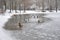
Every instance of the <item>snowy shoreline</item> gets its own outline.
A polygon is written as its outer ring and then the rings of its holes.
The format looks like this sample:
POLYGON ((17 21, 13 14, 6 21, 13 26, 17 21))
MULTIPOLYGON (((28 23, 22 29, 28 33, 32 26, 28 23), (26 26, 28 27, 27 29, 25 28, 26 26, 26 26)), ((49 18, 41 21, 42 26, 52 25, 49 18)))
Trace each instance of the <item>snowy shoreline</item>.
MULTIPOLYGON (((40 14, 42 13, 46 14, 47 12, 47 14, 50 13, 60 13, 60 10, 57 11, 57 12, 54 10, 51 12, 47 11, 43 12, 38 10, 26 10, 24 13, 24 10, 21 10, 21 13, 18 9, 17 12, 18 13, 15 13, 15 10, 12 10, 11 13, 15 14, 40 14)), ((7 9, 5 13, 9 13, 10 10, 7 9)))
MULTIPOLYGON (((31 27, 28 27, 30 24, 26 24, 27 28, 26 29, 24 29, 24 31, 22 31, 22 33, 20 33, 20 31, 17 32, 16 31, 14 32, 13 30, 12 33, 10 32, 9 33, 7 31, 3 29, 4 24, 8 21, 9 18, 11 18, 12 15, 14 15, 14 14, 20 14, 20 13, 16 13, 14 11, 12 13, 9 13, 9 11, 8 10, 5 12, 5 15, 0 15, 0 38, 1 40, 20 40, 20 38, 19 37, 22 36, 22 38, 21 39, 26 40, 26 39, 35 39, 35 38, 37 39, 40 40, 42 38, 47 40, 47 39, 50 40, 50 39, 53 40, 54 39, 55 40, 56 39, 56 40, 59 40, 59 36, 60 36, 60 34, 59 34, 60 32, 59 32, 60 31, 60 11, 59 12, 42 12, 43 14, 48 14, 45 17, 51 18, 52 20, 51 22, 48 22, 48 23, 44 23, 45 24, 39 25, 39 24, 38 25, 31 25, 31 27), (37 37, 34 35, 37 34, 37 37), (14 36, 12 37, 12 35, 14 36), (29 38, 27 38, 28 36, 29 38), (35 29, 37 29, 35 30, 35 29), (39 30, 41 30, 39 31, 39 30), (31 33, 33 33, 31 34, 31 33), (56 34, 56 33, 58 33, 56 34), (41 35, 39 36, 39 35, 41 35), (30 34, 29 34, 30 33, 30 34), (54 34, 55 33, 55 34, 54 34), (14 35, 13 34, 14 34, 14 35), (17 37, 17 38, 16 38, 17 37)), ((23 12, 21 14, 36 14, 36 13, 39 13, 39 12, 35 12, 35 11, 26 11, 26 13, 24 13, 23 12)), ((42 13, 40 12, 40 13, 42 13)))

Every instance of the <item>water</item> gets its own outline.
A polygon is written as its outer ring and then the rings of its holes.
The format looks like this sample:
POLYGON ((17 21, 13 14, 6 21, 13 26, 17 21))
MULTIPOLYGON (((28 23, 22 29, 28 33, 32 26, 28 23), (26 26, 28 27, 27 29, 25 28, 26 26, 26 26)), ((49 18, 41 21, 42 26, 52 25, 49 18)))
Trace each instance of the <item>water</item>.
MULTIPOLYGON (((24 15, 20 15, 12 16, 12 18, 10 18, 8 22, 5 24, 4 29, 7 34, 8 35, 12 38, 10 39, 17 40, 60 40, 59 36, 60 38, 60 32, 58 30, 54 30, 54 27, 52 31, 51 29, 52 27, 51 26, 49 27, 50 26, 46 23, 50 23, 48 22, 53 21, 49 18, 43 17, 46 15, 42 14, 37 14, 39 15, 35 14, 28 14, 30 15, 26 14, 24 15), (18 22, 21 22, 22 26, 23 24, 22 30, 19 30, 18 26, 17 28, 18 22), (41 17, 42 21, 43 22, 38 23, 37 19, 40 19, 41 17), (32 18, 34 21, 34 22, 31 20, 32 18), (26 18, 26 23, 25 21, 26 18), (38 17, 37 18, 37 16, 38 16, 38 17), (46 25, 45 26, 45 24, 46 24, 46 25), (46 27, 47 27, 47 28, 46 29, 46 27)), ((59 27, 58 28, 60 31, 59 27)), ((55 27, 55 29, 56 29, 56 28, 55 27)))
POLYGON ((17 23, 21 23, 22 27, 23 26, 26 24, 30 24, 28 23, 32 24, 33 22, 33 24, 38 23, 42 23, 51 19, 44 17, 42 17, 46 14, 25 14, 21 15, 13 15, 12 18, 9 19, 8 22, 5 23, 5 28, 8 29, 14 30, 15 28, 15 30, 20 28, 18 26, 19 24, 17 23))

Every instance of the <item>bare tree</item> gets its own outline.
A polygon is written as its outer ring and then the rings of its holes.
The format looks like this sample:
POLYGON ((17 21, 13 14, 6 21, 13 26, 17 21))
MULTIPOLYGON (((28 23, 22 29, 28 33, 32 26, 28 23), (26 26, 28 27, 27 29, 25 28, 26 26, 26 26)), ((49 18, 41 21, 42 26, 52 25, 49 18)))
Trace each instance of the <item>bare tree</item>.
POLYGON ((21 4, 19 2, 19 8, 21 14, 21 4))
POLYGON ((42 12, 46 12, 44 10, 44 0, 42 0, 42 12))
POLYGON ((3 0, 1 0, 1 8, 3 14, 3 0))
POLYGON ((58 3, 57 5, 57 0, 55 0, 55 5, 56 3, 55 7, 56 5, 56 11, 57 13, 58 3))
POLYGON ((19 0, 19 6, 20 14, 21 12, 22 0, 19 0))
POLYGON ((11 4, 12 6, 12 11, 13 9, 13 2, 15 1, 12 0, 11 4))
POLYGON ((39 8, 40 10, 41 4, 41 0, 37 0, 37 5, 39 8))
POLYGON ((31 2, 30 4, 31 0, 22 0, 22 3, 24 11, 25 13, 26 9, 31 5, 31 2))
POLYGON ((25 11, 25 1, 27 0, 22 0, 24 8, 24 13, 25 11))
POLYGON ((11 7, 12 9, 11 0, 10 1, 9 5, 10 3, 10 12, 11 14, 11 9, 12 11, 11 7))
POLYGON ((4 10, 6 11, 6 0, 3 1, 4 10))
POLYGON ((17 14, 17 5, 16 7, 17 3, 15 0, 15 11, 17 14))
POLYGON ((51 0, 49 0, 49 11, 52 12, 52 5, 51 0))

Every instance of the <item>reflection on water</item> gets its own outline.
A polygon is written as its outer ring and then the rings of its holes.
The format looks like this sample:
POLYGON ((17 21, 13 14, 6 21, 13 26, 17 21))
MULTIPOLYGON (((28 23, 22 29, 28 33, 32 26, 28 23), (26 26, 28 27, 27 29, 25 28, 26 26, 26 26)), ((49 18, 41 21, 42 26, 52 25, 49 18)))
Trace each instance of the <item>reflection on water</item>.
POLYGON ((12 18, 11 17, 7 23, 6 23, 4 28, 7 29, 13 30, 20 29, 18 26, 18 22, 19 24, 20 22, 23 27, 25 24, 32 24, 39 23, 43 23, 47 21, 52 20, 43 16, 47 15, 45 14, 25 14, 21 15, 13 15, 12 18))
MULTIPOLYGON (((51 29, 52 28, 51 26, 49 27, 49 25, 47 24, 48 25, 47 27, 44 26, 45 23, 49 23, 50 21, 52 21, 50 18, 43 17, 45 16, 45 14, 24 14, 24 15, 13 15, 12 18, 9 19, 9 21, 7 22, 4 27, 5 28, 5 31, 7 35, 11 36, 11 39, 13 39, 13 40, 59 40, 59 38, 58 35, 60 35, 60 32, 59 31, 55 31, 55 30, 52 31, 51 29), (20 28, 17 26, 19 21, 23 26, 22 30, 20 30, 20 28), (8 30, 6 30, 7 28, 8 30), (42 24, 43 24, 43 25, 42 24), (42 26, 41 25, 42 25, 42 26)), ((53 28, 54 29, 54 28, 53 28)))

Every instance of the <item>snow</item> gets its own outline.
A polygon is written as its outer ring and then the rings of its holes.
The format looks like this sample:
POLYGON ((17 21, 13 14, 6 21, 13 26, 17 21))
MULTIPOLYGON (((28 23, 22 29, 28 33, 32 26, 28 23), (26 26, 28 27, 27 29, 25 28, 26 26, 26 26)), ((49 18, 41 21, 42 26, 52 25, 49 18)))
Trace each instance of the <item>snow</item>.
MULTIPOLYGON (((20 12, 18 9, 17 12, 18 13, 15 13, 15 10, 14 10, 10 13, 15 14, 36 14, 37 12, 37 14, 42 13, 46 13, 44 14, 49 13, 60 13, 60 10, 57 11, 57 12, 54 10, 52 10, 52 12, 47 11, 47 10, 44 12, 43 12, 40 10, 26 10, 25 13, 22 9, 21 12, 21 13, 20 12)), ((9 13, 10 10, 9 11, 7 8, 6 13, 9 13)))
MULTIPOLYGON (((0 40, 20 40, 20 39, 21 38, 23 40, 29 40, 27 39, 34 40, 41 40, 39 39, 44 40, 48 40, 46 39, 51 40, 60 40, 59 36, 60 38, 60 12, 59 10, 56 14, 55 10, 54 12, 47 12, 49 11, 44 12, 32 11, 26 11, 26 13, 24 13, 22 10, 22 13, 15 13, 13 9, 12 14, 11 12, 10 14, 8 9, 5 13, 5 15, 0 15, 0 40), (46 22, 42 24, 32 24, 34 23, 30 24, 29 23, 25 25, 27 25, 27 28, 23 30, 20 32, 21 31, 17 31, 7 32, 7 31, 3 29, 4 24, 8 21, 9 17, 10 19, 13 14, 31 14, 34 13, 32 14, 40 13, 47 14, 45 17, 49 18, 53 21, 46 22), (21 36, 23 37, 20 37, 19 39, 19 34, 21 36), (11 36, 12 34, 13 36, 14 37, 11 36), (29 26, 29 27, 28 28, 28 26, 29 26), (22 34, 21 35, 21 33, 22 33, 22 34), (16 37, 15 38, 15 36, 16 36, 16 37), (18 36, 18 37, 17 38, 17 36, 18 36)), ((35 20, 34 18, 33 20, 35 20)), ((19 12, 19 11, 18 10, 18 12, 19 12)), ((25 28, 25 27, 24 26, 24 28, 25 28)))
POLYGON ((6 34, 3 28, 2 28, 4 25, 6 21, 7 23, 8 19, 9 18, 11 17, 7 14, 3 15, 0 15, 0 40, 12 40, 11 37, 8 36, 7 33, 6 34))

